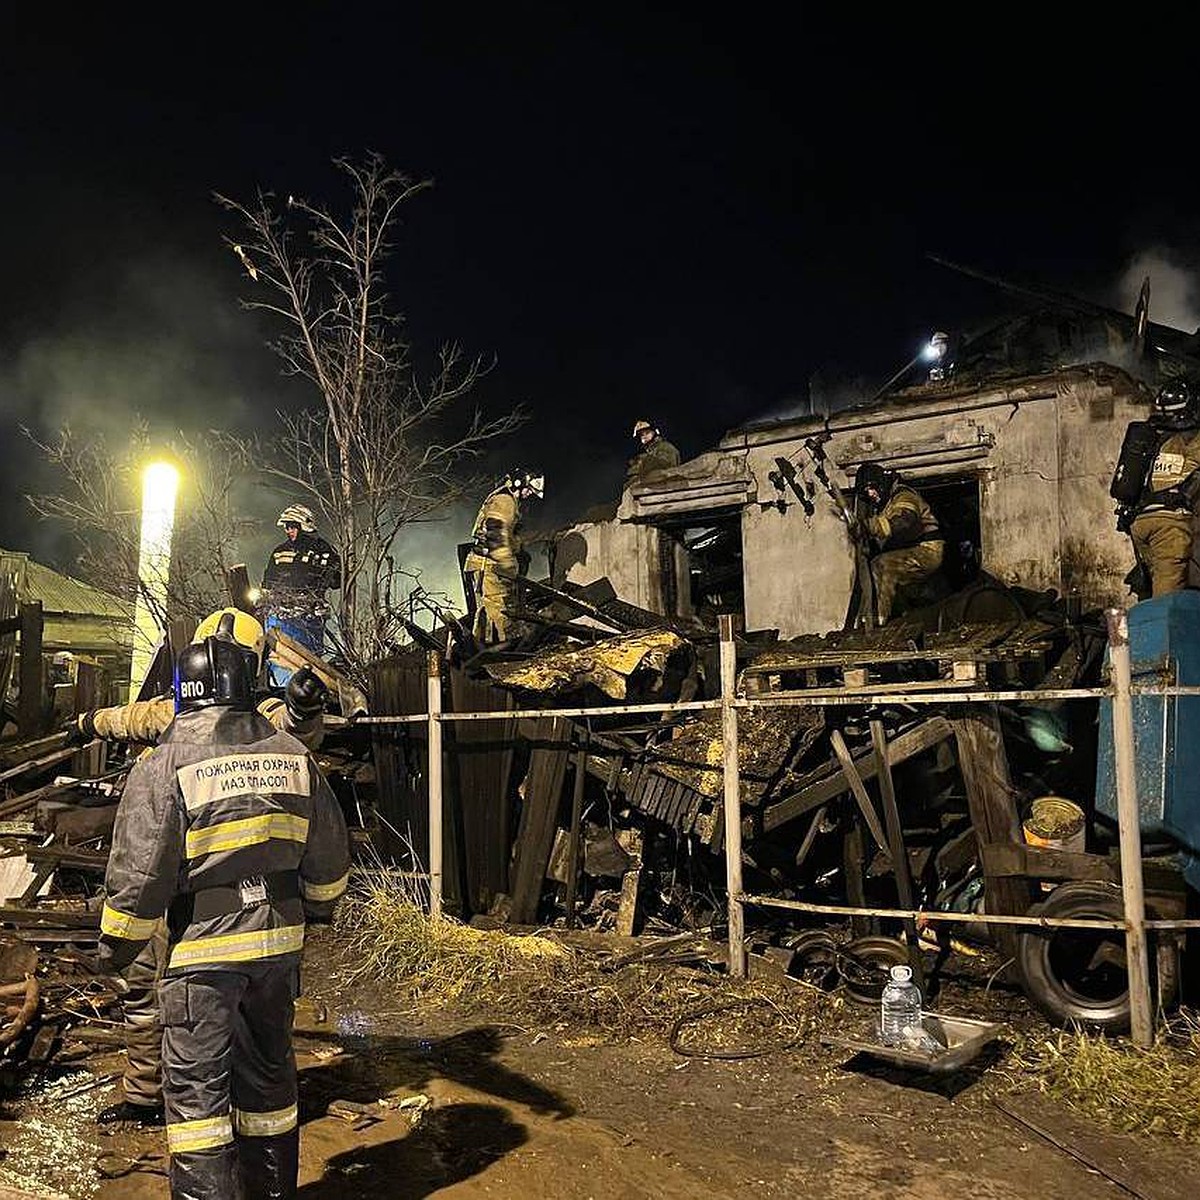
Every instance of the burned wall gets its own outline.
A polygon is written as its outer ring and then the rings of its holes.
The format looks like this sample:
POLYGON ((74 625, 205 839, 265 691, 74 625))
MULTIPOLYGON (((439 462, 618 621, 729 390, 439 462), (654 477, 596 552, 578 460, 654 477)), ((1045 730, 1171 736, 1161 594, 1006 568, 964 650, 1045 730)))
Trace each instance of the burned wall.
POLYGON ((662 612, 658 535, 650 521, 735 504, 741 509, 745 618, 747 629, 777 629, 783 638, 841 628, 853 585, 853 552, 847 531, 828 495, 818 487, 811 517, 785 492, 783 512, 773 502, 782 496, 768 481, 779 456, 811 476, 805 440, 829 432, 824 447, 837 481, 849 488, 861 463, 876 460, 919 487, 977 487, 979 536, 983 568, 1011 585, 1078 594, 1085 610, 1129 599, 1122 580, 1133 561, 1127 537, 1116 532, 1108 486, 1127 423, 1145 416, 1149 397, 1124 371, 1100 365, 1066 369, 970 390, 919 389, 871 410, 847 411, 830 418, 735 431, 715 451, 684 464, 676 473, 625 496, 617 521, 577 527, 589 546, 586 561, 571 568, 570 579, 581 584, 608 575, 620 596, 662 612))

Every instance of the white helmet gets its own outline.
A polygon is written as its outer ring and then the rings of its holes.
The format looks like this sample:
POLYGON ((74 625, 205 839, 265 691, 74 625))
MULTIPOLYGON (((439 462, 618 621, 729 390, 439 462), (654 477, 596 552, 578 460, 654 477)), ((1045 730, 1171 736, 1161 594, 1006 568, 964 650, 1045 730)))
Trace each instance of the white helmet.
POLYGON ((308 533, 314 533, 316 528, 314 515, 308 507, 301 505, 290 505, 281 512, 276 523, 281 528, 288 524, 294 523, 299 525, 302 531, 308 533))

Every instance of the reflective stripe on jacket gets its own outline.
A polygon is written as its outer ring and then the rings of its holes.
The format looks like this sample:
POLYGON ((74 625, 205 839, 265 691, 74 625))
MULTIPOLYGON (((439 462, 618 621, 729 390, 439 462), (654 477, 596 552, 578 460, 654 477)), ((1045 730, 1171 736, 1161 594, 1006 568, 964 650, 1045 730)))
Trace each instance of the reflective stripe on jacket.
POLYGON ((169 971, 209 969, 300 952, 306 915, 326 919, 346 886, 350 867, 348 835, 337 799, 301 743, 270 725, 261 715, 218 707, 177 715, 156 749, 132 768, 118 810, 106 879, 107 898, 101 916, 101 957, 118 968, 136 955, 158 919, 171 912, 169 971), (212 887, 237 900, 218 915, 191 920, 189 898, 212 887), (276 891, 277 881, 286 879, 295 871, 296 887, 276 891))
POLYGON ((497 489, 487 496, 479 510, 472 531, 472 538, 475 547, 465 560, 464 569, 468 571, 480 571, 490 564, 500 570, 514 574, 517 572, 517 554, 520 548, 516 530, 520 517, 520 508, 516 495, 505 489, 497 489))
POLYGON ((928 504, 918 492, 904 484, 898 484, 878 515, 868 518, 866 525, 868 532, 877 539, 884 550, 896 549, 924 542, 941 540, 941 533, 937 520, 928 504))
POLYGON ((1185 486, 1200 466, 1200 432, 1191 430, 1170 435, 1160 446, 1152 467, 1147 485, 1147 492, 1139 508, 1140 512, 1162 507, 1191 507, 1191 498, 1185 494, 1185 486))

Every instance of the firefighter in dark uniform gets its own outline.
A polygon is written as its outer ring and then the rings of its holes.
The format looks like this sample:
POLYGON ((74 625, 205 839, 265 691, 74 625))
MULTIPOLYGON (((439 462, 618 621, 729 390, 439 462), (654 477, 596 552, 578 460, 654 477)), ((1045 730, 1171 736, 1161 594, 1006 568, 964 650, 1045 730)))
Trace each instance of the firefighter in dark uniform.
POLYGON ((175 667, 178 714, 152 753, 133 766, 118 809, 101 916, 101 961, 117 972, 132 962, 165 916, 168 929, 167 968, 159 988, 163 1028, 163 1077, 172 1195, 186 1200, 242 1196, 294 1197, 298 1170, 297 1084, 290 1029, 306 920, 328 920, 347 883, 350 866, 348 835, 338 803, 302 744, 254 711, 252 670, 229 617, 223 618, 216 634, 183 650, 175 667))
POLYGON ((1151 421, 1130 424, 1111 490, 1118 503, 1118 527, 1129 531, 1138 564, 1149 577, 1149 589, 1137 585, 1136 592, 1156 597, 1187 588, 1193 558, 1195 502, 1200 492, 1200 393, 1195 382, 1182 377, 1161 388, 1155 396, 1151 421))
POLYGON ((482 646, 508 640, 514 632, 511 614, 515 607, 517 578, 520 572, 522 554, 519 531, 523 502, 531 498, 544 499, 544 477, 519 468, 511 472, 500 485, 485 498, 473 525, 471 549, 463 564, 464 576, 474 602, 474 637, 482 646))
POLYGON ((855 481, 856 491, 871 511, 864 522, 865 531, 877 549, 870 564, 875 593, 878 623, 883 626, 891 617, 898 587, 927 580, 941 567, 944 553, 944 541, 936 518, 924 498, 914 489, 901 482, 897 473, 868 462, 859 467, 855 481))
MULTIPOLYGON (((123 1100, 103 1108, 95 1119, 101 1126, 128 1122, 144 1128, 163 1124, 161 1076, 161 1031, 157 985, 166 964, 166 930, 160 925, 136 960, 123 973, 128 988, 120 1000, 125 1026, 126 1061, 122 1079, 123 1100)), ((66 729, 73 741, 84 742, 97 738, 154 746, 176 717, 176 703, 173 695, 88 711, 73 718, 66 729)), ((323 737, 323 713, 329 689, 309 668, 302 668, 289 679, 283 699, 271 693, 257 700, 256 710, 275 727, 299 739, 309 751, 318 749, 323 737)), ((200 643, 217 632, 221 620, 228 615, 233 621, 233 637, 241 646, 256 677, 260 677, 266 634, 257 619, 233 607, 213 612, 198 625, 194 640, 200 643)))
MULTIPOLYGON (((341 587, 341 562, 337 550, 328 542, 316 534, 315 518, 311 510, 303 505, 290 505, 281 512, 276 524, 285 531, 286 539, 271 551, 263 576, 263 602, 267 629, 277 628, 317 655, 324 654, 325 621, 329 613, 326 592, 341 587)), ((287 673, 273 669, 273 677, 279 685, 285 684, 287 673)))
POLYGON ((640 419, 634 424, 633 435, 640 448, 627 465, 625 489, 639 482, 648 474, 678 466, 680 462, 680 453, 676 446, 663 437, 657 426, 644 419, 640 419))

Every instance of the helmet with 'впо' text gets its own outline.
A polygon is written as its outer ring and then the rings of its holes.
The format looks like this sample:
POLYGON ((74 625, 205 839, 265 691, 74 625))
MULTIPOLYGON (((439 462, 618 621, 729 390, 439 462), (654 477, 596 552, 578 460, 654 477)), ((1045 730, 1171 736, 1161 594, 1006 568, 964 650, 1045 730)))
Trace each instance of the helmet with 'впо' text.
POLYGON ((177 656, 174 677, 176 711, 181 713, 214 706, 220 706, 249 711, 253 709, 254 691, 253 655, 234 636, 235 619, 232 610, 220 613, 216 632, 190 644, 177 656))

